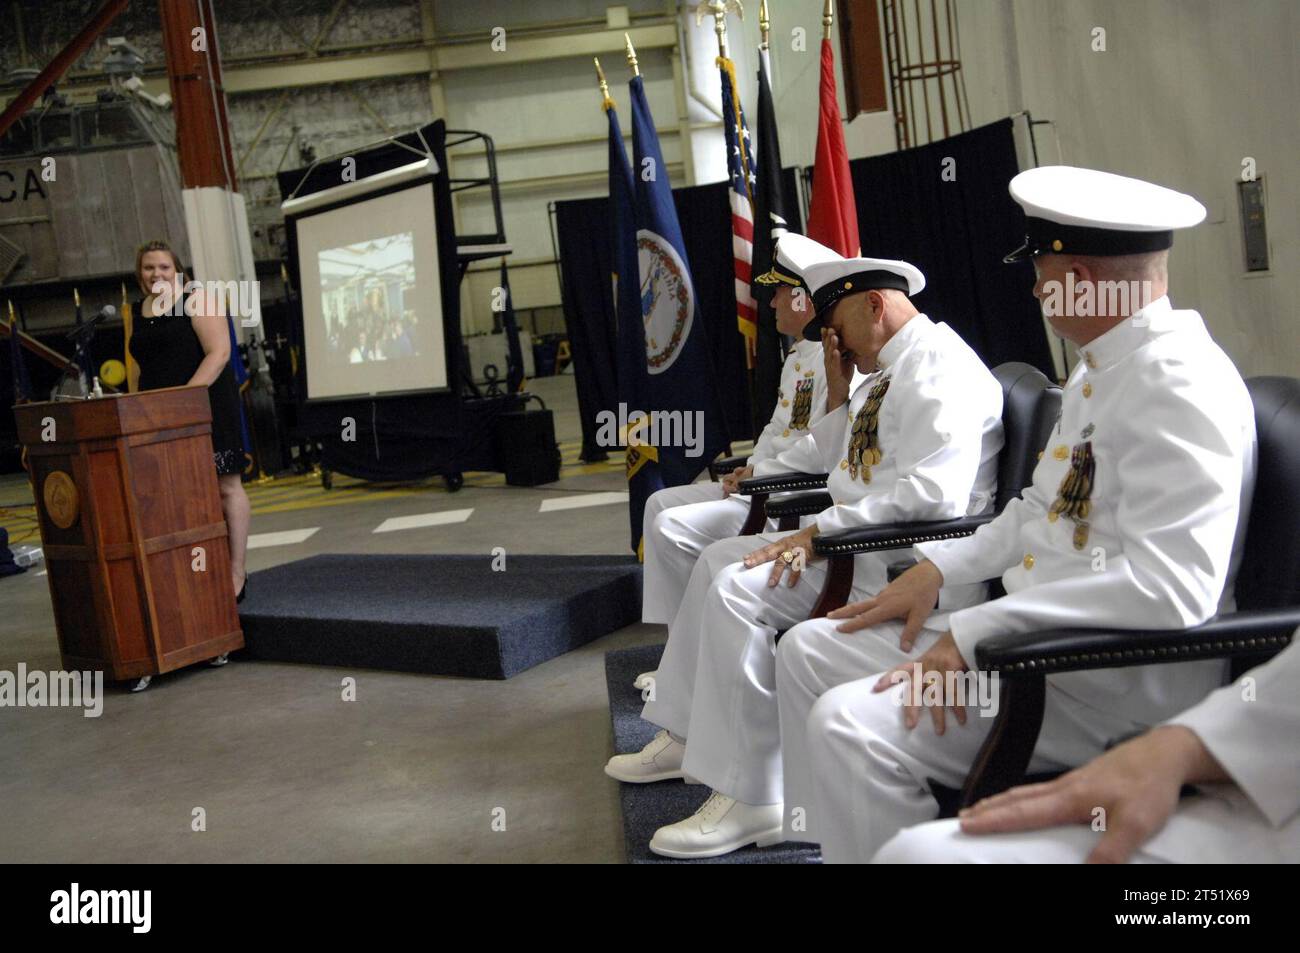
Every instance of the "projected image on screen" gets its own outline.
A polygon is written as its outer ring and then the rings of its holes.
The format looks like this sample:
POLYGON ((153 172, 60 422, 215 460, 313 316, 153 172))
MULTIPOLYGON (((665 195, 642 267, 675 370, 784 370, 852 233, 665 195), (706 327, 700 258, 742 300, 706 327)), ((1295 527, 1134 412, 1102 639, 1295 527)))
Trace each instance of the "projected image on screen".
POLYGON ((432 186, 427 180, 380 194, 354 193, 345 197, 346 204, 296 216, 294 223, 302 296, 303 335, 308 400, 334 399, 446 389, 448 380, 441 283, 432 186))
POLYGON ((415 292, 414 246, 410 232, 323 251, 319 256, 321 295, 329 364, 334 366, 375 361, 392 361, 420 357, 421 334, 416 310, 407 303, 415 292))

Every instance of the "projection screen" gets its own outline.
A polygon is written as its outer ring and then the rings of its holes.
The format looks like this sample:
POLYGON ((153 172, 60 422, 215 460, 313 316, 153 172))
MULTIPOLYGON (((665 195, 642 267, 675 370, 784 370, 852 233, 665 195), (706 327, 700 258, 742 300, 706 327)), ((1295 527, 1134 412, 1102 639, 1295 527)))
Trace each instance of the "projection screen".
POLYGON ((293 232, 302 309, 305 374, 308 401, 376 396, 448 389, 448 378, 433 183, 424 162, 284 203, 287 223, 293 232))

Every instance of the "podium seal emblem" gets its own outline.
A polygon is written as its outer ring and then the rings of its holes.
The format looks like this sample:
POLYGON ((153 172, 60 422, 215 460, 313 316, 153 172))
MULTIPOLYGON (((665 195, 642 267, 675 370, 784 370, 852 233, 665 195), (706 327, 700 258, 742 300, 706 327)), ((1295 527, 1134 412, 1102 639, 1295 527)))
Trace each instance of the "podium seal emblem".
POLYGON ((79 501, 78 492, 72 479, 66 472, 57 470, 50 473, 45 479, 43 489, 43 498, 46 510, 52 522, 60 529, 67 529, 76 523, 79 513, 79 501))

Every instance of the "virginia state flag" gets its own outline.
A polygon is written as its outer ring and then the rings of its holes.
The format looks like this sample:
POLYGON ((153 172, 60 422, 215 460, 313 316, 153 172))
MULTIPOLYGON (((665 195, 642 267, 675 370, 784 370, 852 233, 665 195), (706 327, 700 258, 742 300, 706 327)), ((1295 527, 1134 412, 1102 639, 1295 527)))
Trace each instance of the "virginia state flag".
POLYGON ((666 168, 640 75, 630 81, 632 107, 636 236, 639 312, 643 328, 642 354, 645 370, 639 403, 628 407, 651 415, 628 429, 641 446, 629 447, 629 470, 654 464, 664 487, 688 483, 728 444, 725 426, 718 403, 709 353, 666 168), (632 449, 640 452, 640 459, 633 460, 632 449))

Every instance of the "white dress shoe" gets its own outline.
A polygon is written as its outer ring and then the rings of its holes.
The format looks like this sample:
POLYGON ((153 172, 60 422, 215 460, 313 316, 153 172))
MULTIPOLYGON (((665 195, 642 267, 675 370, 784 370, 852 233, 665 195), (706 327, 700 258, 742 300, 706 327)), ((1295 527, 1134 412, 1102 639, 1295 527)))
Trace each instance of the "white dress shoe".
POLYGON ((783 804, 749 805, 714 791, 694 815, 679 822, 658 829, 650 842, 650 849, 658 855, 681 859, 717 857, 751 844, 764 848, 782 842, 783 804))
POLYGON ((650 687, 657 675, 657 669, 656 671, 646 672, 639 675, 633 682, 633 687, 639 691, 643 691, 650 687))
POLYGON ((605 767, 605 773, 612 778, 629 783, 645 783, 676 779, 683 779, 692 784, 699 783, 685 776, 681 770, 685 751, 685 744, 672 738, 666 729, 658 732, 653 739, 640 752, 618 755, 610 759, 605 767))

